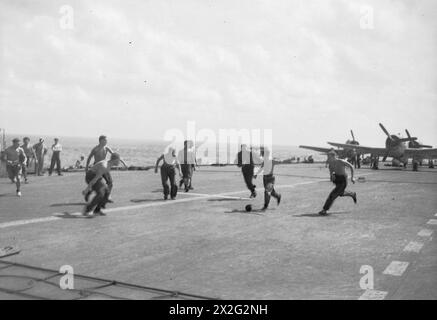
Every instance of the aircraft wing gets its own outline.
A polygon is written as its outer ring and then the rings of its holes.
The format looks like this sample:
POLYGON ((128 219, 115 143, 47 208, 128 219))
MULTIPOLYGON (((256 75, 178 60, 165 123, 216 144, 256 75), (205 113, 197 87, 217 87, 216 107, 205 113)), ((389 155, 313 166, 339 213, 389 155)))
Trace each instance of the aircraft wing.
POLYGON ((368 147, 360 145, 346 144, 330 142, 327 143, 333 146, 345 149, 354 149, 360 154, 372 154, 376 156, 386 156, 388 151, 384 148, 380 148, 368 147))
POLYGON ((298 147, 301 148, 312 150, 318 152, 324 153, 328 153, 331 149, 332 148, 325 148, 309 146, 301 145, 298 147))
POLYGON ((432 159, 437 159, 437 148, 427 149, 417 149, 407 148, 405 151, 405 156, 409 158, 432 159))

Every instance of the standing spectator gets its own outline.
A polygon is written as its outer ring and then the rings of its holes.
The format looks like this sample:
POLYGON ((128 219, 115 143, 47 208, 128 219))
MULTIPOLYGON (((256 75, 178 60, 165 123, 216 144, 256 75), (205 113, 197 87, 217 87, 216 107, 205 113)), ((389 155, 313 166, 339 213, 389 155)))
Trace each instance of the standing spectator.
POLYGON ((56 163, 56 169, 58 173, 59 177, 60 176, 62 175, 61 171, 61 167, 60 154, 62 150, 62 146, 59 142, 59 140, 60 139, 56 138, 54 139, 54 143, 51 148, 53 152, 52 155, 51 161, 51 165, 49 171, 49 176, 51 176, 55 165, 56 163))
POLYGON ((36 143, 33 147, 36 156, 35 169, 35 174, 38 176, 42 176, 44 173, 44 158, 47 153, 47 148, 44 143, 44 139, 40 138, 38 143, 36 143))

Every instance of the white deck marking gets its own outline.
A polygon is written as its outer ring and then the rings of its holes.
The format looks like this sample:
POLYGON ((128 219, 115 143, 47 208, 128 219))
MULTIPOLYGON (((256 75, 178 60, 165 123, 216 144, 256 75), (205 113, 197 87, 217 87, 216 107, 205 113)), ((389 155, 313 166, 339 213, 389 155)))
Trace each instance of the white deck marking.
POLYGON ((370 290, 366 290, 359 298, 358 300, 384 300, 388 293, 389 292, 384 291, 370 290))
POLYGON ((1 223, 0 224, 0 229, 4 228, 17 226, 30 224, 34 223, 47 222, 53 221, 61 219, 61 218, 53 216, 49 216, 47 217, 31 219, 19 220, 9 222, 1 223))
POLYGON ((207 196, 213 198, 233 199, 244 200, 252 200, 251 198, 243 197, 230 196, 222 195, 213 195, 201 193, 194 193, 190 192, 188 193, 180 193, 183 195, 200 196, 207 196))
MULTIPOLYGON (((248 190, 240 190, 242 191, 237 191, 218 194, 204 194, 188 198, 173 200, 163 200, 159 202, 147 203, 148 204, 133 205, 108 209, 104 211, 106 213, 129 210, 141 209, 142 208, 153 207, 176 204, 176 203, 187 202, 205 199, 218 197, 229 198, 229 196, 248 192, 248 190)), ((61 219, 64 214, 60 213, 55 213, 51 216, 40 218, 21 220, 12 221, 10 222, 0 223, 0 229, 5 228, 18 226, 36 223, 56 221, 61 219)), ((320 182, 326 179, 315 178, 318 180, 306 181, 288 185, 284 185, 276 186, 276 188, 293 188, 297 186, 311 184, 320 182)), ((76 212, 75 213, 71 213, 68 215, 79 215, 81 214, 76 212)))
POLYGON ((430 219, 427 223, 427 224, 432 225, 437 225, 437 219, 430 219))
POLYGON ((430 237, 432 235, 433 231, 434 230, 428 229, 423 229, 419 231, 418 236, 423 237, 430 237))
POLYGON ((391 275, 396 276, 400 276, 404 273, 407 268, 409 264, 409 262, 399 261, 392 261, 383 272, 383 274, 391 275))
POLYGON ((408 252, 414 252, 418 253, 423 248, 424 244, 424 243, 413 241, 412 241, 408 243, 403 250, 403 251, 408 252))

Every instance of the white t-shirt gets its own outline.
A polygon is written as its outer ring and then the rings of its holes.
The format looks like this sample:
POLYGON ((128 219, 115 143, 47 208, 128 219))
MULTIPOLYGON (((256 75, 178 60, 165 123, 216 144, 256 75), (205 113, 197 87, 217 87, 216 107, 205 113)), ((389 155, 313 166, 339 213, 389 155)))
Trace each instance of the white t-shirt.
POLYGON ((52 146, 52 151, 56 152, 57 151, 62 151, 62 145, 59 143, 56 144, 52 146))
POLYGON ((164 163, 168 164, 169 165, 175 165, 177 161, 177 157, 172 155, 172 154, 167 153, 163 155, 164 159, 164 163))

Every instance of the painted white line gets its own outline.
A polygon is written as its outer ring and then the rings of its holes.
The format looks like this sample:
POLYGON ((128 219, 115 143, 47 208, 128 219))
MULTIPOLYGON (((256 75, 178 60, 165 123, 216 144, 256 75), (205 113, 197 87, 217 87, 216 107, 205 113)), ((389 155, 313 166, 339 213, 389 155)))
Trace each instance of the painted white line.
POLYGON ((213 198, 234 199, 243 200, 252 200, 251 198, 243 197, 230 196, 222 195, 214 195, 199 193, 194 193, 190 192, 188 193, 180 193, 183 195, 200 196, 205 197, 203 196, 207 196, 213 198))
MULTIPOLYGON (((240 190, 242 191, 237 191, 218 194, 204 194, 190 198, 179 199, 175 200, 164 200, 157 202, 150 203, 138 205, 133 205, 121 207, 111 208, 104 211, 106 213, 122 211, 139 209, 144 208, 153 207, 176 204, 177 203, 187 202, 211 198, 220 197, 229 198, 229 196, 248 192, 248 190, 240 190)), ((56 220, 63 219, 61 213, 54 213, 54 215, 46 217, 40 218, 21 220, 13 221, 0 224, 0 229, 5 228, 18 226, 36 223, 56 221, 56 220)), ((320 180, 316 180, 301 182, 294 184, 278 186, 275 188, 293 188, 297 186, 315 183, 322 181, 320 180)), ((71 213, 68 215, 80 215, 80 213, 71 213)))
POLYGON ((429 237, 433 234, 433 230, 429 229, 423 229, 419 231, 418 236, 423 237, 429 237))
POLYGON ((408 243, 403 250, 403 251, 408 252, 413 252, 417 253, 420 252, 420 251, 424 245, 424 243, 413 241, 412 241, 408 243))
POLYGON ((384 300, 388 293, 389 292, 384 291, 370 290, 366 290, 359 298, 358 300, 384 300))
POLYGON ((53 216, 49 216, 49 217, 38 218, 34 219, 18 220, 9 222, 1 223, 0 225, 0 229, 5 228, 17 226, 30 224, 35 223, 48 222, 57 220, 61 219, 61 218, 53 216))
POLYGON ((437 219, 430 219, 427 223, 427 224, 432 225, 437 225, 437 219))
POLYGON ((392 261, 383 272, 383 274, 391 275, 396 276, 400 276, 404 273, 407 268, 409 264, 409 262, 399 261, 392 261))

